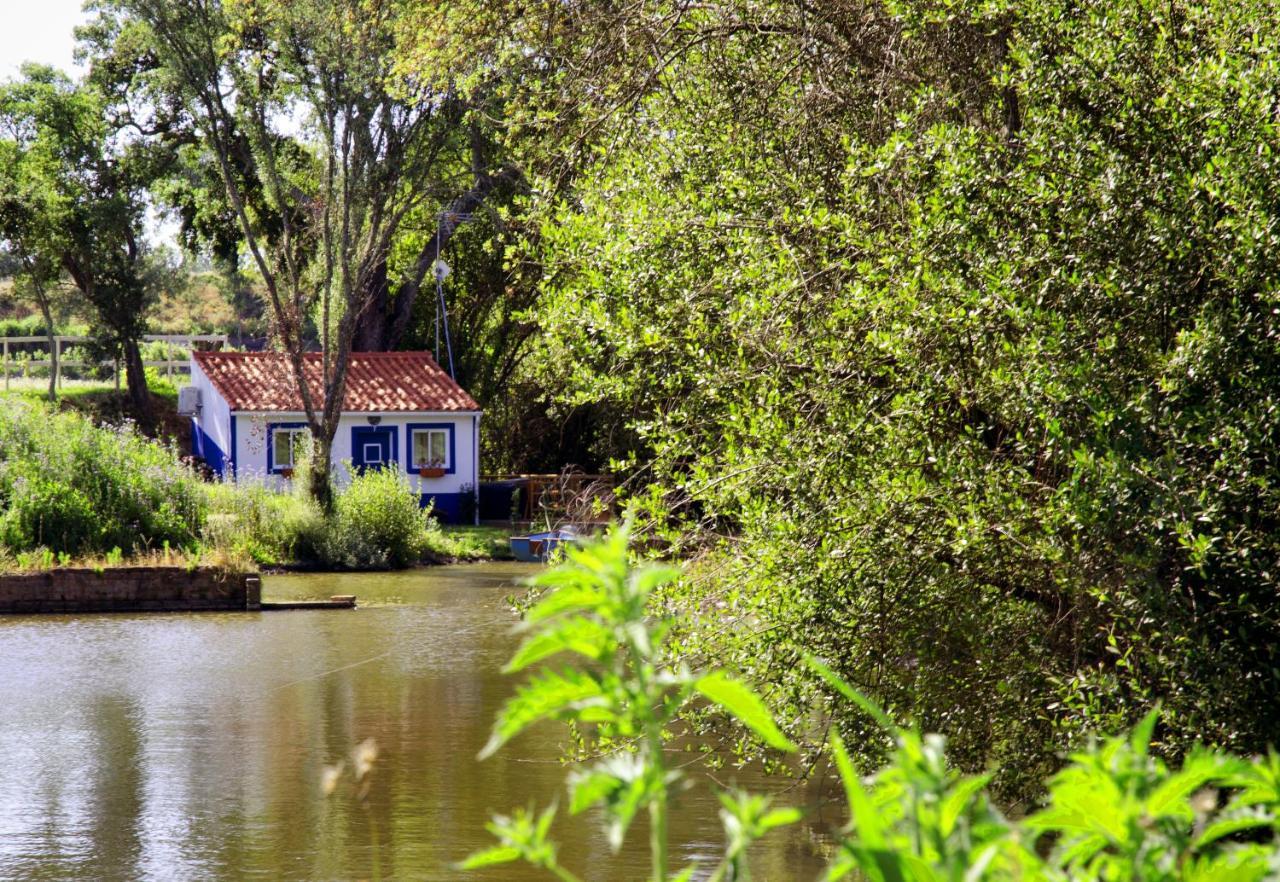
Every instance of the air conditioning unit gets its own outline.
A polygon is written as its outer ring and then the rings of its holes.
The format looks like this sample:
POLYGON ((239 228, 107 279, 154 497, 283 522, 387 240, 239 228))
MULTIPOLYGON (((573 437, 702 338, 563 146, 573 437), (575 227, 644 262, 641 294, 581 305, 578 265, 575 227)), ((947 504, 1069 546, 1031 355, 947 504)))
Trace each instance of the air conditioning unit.
POLYGON ((179 389, 178 402, 178 414, 186 416, 193 416, 197 415, 201 407, 201 392, 200 388, 193 386, 186 386, 179 389))

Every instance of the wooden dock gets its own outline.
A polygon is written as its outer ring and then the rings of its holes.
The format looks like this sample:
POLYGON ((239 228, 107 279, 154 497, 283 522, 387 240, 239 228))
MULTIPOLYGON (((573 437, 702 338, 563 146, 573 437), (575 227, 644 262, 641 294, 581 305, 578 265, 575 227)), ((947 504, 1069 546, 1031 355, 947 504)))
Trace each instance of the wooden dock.
POLYGON ((295 610, 340 609, 356 609, 356 595, 336 595, 327 600, 264 601, 261 604, 261 610, 266 611, 295 610))

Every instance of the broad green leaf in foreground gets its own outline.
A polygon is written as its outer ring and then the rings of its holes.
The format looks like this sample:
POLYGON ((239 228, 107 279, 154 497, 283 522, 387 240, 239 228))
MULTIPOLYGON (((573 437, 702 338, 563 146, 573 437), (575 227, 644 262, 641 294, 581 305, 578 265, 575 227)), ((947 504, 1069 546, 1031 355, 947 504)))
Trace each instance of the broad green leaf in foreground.
POLYGON ((695 691, 719 706, 740 722, 748 727, 767 744, 776 749, 790 752, 796 750, 795 745, 781 732, 763 701, 745 684, 720 672, 713 672, 698 679, 694 684, 695 691))

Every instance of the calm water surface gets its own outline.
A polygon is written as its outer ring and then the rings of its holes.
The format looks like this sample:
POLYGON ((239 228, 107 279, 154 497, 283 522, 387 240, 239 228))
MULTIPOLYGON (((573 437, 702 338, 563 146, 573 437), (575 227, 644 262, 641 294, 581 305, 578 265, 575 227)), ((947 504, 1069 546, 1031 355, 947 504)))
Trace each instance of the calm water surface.
MULTIPOLYGON (((366 605, 360 610, 237 614, 0 617, 0 879, 207 880, 456 879, 449 864, 490 843, 482 828, 490 813, 564 797, 560 726, 532 729, 493 759, 476 762, 496 712, 515 684, 499 671, 515 645, 507 598, 530 569, 517 564, 485 564, 386 574, 269 577, 264 592, 273 599, 356 593, 366 605), (380 754, 366 801, 359 800, 345 780, 328 799, 321 793, 321 773, 365 738, 376 738, 380 754)), ((805 788, 792 788, 778 799, 812 808, 811 821, 763 842, 756 853, 756 880, 814 879, 819 873, 831 820, 805 788)), ((644 825, 633 828, 631 846, 613 857, 593 816, 581 823, 555 825, 563 861, 590 881, 643 879, 644 825)), ((716 858, 721 842, 714 798, 702 780, 679 801, 671 824, 679 861, 716 858)), ((520 882, 547 877, 516 864, 464 878, 520 882)), ((779 791, 787 783, 744 771, 718 775, 759 790, 779 791)))

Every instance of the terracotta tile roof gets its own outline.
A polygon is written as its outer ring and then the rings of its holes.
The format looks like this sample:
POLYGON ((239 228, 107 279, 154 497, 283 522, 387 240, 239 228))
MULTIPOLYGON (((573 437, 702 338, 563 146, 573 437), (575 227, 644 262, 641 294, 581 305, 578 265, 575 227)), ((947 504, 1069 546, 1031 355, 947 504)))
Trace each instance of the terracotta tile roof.
MULTIPOLYGON (((388 353, 352 353, 347 376, 343 410, 358 412, 422 412, 479 411, 481 407, 425 352, 392 352, 388 353)), ((288 359, 282 352, 209 352, 195 351, 192 357, 233 411, 301 412, 303 408, 288 359)), ((308 352, 303 360, 309 386, 314 392, 313 405, 321 407, 321 354, 308 352)))

